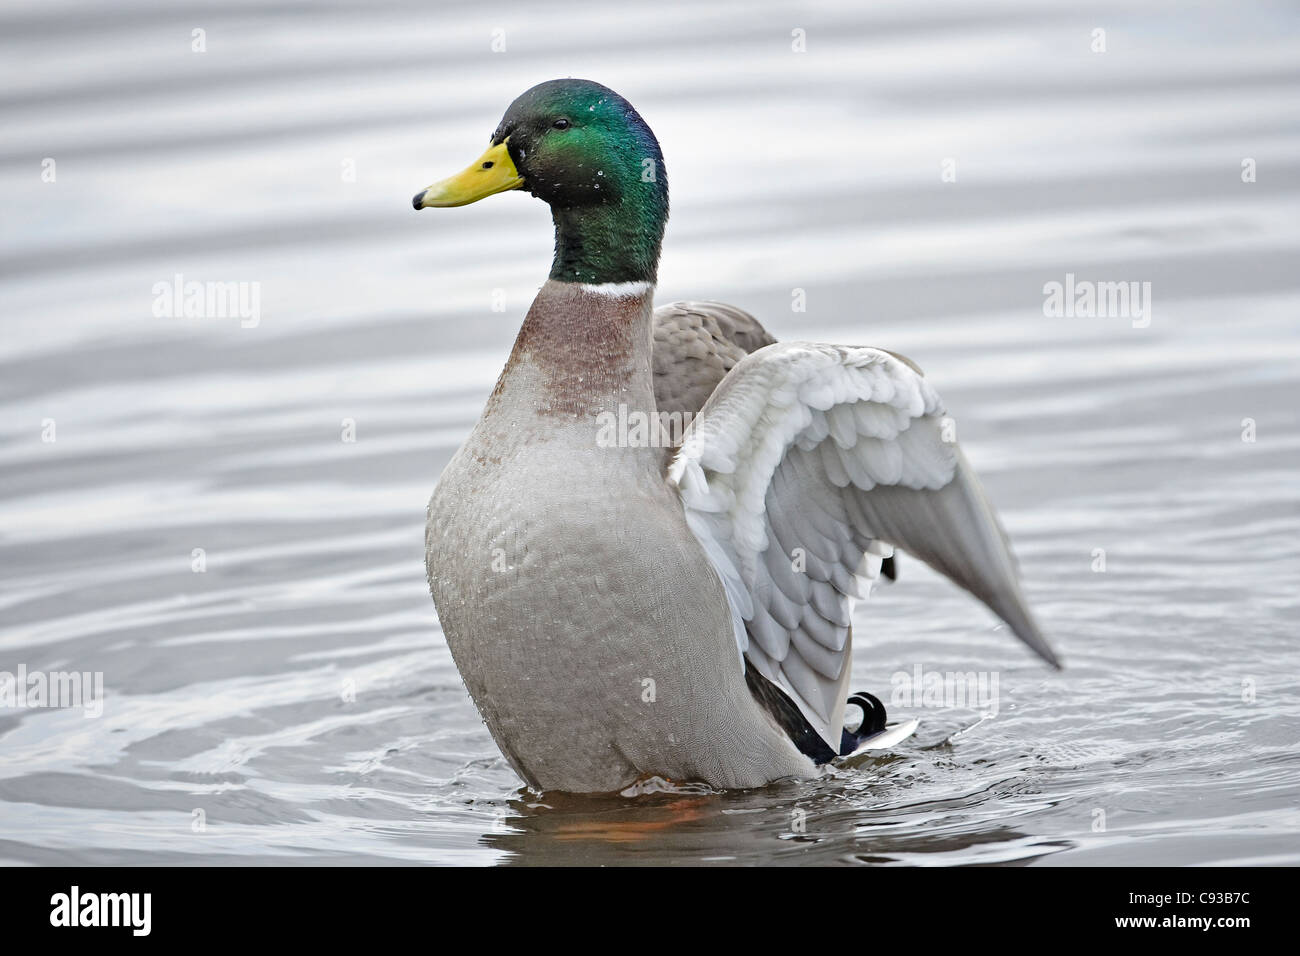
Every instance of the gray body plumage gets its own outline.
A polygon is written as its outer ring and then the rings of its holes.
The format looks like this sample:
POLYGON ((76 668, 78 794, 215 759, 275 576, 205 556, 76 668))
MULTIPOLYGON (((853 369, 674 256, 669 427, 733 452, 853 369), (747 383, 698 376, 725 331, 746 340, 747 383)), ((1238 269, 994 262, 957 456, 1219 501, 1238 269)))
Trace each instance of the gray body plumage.
POLYGON ((945 434, 946 410, 913 364, 882 350, 774 341, 752 316, 717 303, 679 303, 651 313, 652 288, 592 287, 548 281, 535 300, 491 399, 474 430, 443 472, 429 506, 425 554, 430 585, 449 648, 490 732, 515 770, 537 790, 613 791, 649 774, 733 789, 818 771, 746 685, 747 664, 787 698, 817 734, 837 752, 851 671, 853 603, 865 597, 896 545, 924 560, 985 602, 1043 657, 1055 663, 1020 593, 1006 538, 965 459, 945 434), (679 448, 602 440, 601 420, 621 412, 698 414, 679 448))
MULTIPOLYGON (((629 342, 628 375, 622 383, 588 397, 588 407, 574 415, 557 416, 546 411, 553 376, 533 350, 517 348, 482 419, 445 469, 429 505, 426 551, 430 587, 452 655, 491 733, 512 766, 533 788, 600 792, 620 789, 647 773, 677 780, 702 780, 721 787, 753 787, 783 776, 808 775, 816 769, 749 694, 721 582, 686 525, 679 498, 663 477, 664 448, 599 446, 598 411, 652 407, 649 296, 634 306, 643 313, 629 342)), ((738 358, 725 335, 702 335, 696 347, 681 333, 673 339, 697 363, 700 378, 719 380, 738 358)), ((561 309, 568 298, 548 282, 533 310, 561 309)), ((691 391, 688 370, 655 379, 673 380, 677 395, 691 391)))

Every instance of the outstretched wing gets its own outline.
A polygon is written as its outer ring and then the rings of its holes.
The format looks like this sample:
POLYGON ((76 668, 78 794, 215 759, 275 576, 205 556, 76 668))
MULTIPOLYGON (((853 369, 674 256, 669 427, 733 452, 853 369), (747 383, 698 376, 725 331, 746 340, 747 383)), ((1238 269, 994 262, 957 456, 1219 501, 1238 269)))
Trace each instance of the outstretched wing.
POLYGON ((692 424, 669 468, 668 479, 678 487, 689 525, 722 578, 732 609, 739 649, 763 676, 782 688, 833 750, 839 747, 851 653, 849 636, 853 601, 865 597, 894 546, 915 555, 979 598, 1006 622, 1018 636, 1053 666, 1060 666, 1026 606, 1006 537, 974 474, 954 442, 945 440, 946 413, 938 396, 912 362, 879 349, 782 342, 762 348, 740 360, 719 385, 692 424))

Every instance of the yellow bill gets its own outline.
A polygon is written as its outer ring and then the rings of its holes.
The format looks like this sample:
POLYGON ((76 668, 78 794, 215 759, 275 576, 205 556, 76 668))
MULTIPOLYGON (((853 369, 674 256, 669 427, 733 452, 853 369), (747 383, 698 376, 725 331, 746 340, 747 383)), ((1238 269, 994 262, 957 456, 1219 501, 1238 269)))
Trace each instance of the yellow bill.
POLYGON ((519 188, 524 183, 507 151, 507 140, 490 147, 484 154, 464 171, 431 185, 413 198, 414 209, 452 207, 466 205, 500 192, 519 188))

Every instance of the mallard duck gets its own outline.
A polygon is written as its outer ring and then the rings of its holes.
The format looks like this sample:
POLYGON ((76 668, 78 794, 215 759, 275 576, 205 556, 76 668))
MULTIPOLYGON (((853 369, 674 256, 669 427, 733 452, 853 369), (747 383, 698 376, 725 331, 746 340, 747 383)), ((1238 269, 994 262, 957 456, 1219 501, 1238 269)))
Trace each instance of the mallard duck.
POLYGON ((454 661, 497 744, 514 770, 536 791, 613 792, 651 776, 727 789, 817 775, 826 764, 886 736, 883 707, 867 693, 853 696, 863 715, 856 731, 847 731, 854 603, 894 570, 895 548, 919 558, 980 599, 1051 666, 1059 666, 1022 596, 1006 537, 974 473, 950 435, 944 404, 913 362, 880 348, 776 341, 750 314, 716 302, 651 303, 670 201, 660 143, 628 100, 597 82, 562 78, 530 88, 510 105, 482 156, 463 171, 416 194, 415 209, 462 206, 508 190, 524 190, 551 206, 555 231, 554 259, 480 419, 441 475, 428 506, 426 562, 430 590, 454 661))

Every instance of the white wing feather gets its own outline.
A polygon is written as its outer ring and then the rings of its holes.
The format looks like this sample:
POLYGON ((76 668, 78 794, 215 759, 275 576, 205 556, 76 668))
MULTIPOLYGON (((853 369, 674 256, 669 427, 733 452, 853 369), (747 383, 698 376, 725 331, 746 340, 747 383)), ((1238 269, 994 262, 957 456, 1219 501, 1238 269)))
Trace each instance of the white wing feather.
POLYGON ((1004 534, 973 473, 955 443, 943 441, 944 408, 937 394, 912 364, 880 349, 779 342, 748 355, 728 373, 691 425, 667 475, 678 488, 689 525, 721 577, 732 612, 738 649, 761 674, 782 688, 831 747, 839 748, 850 667, 852 602, 865 597, 895 545, 920 558, 981 599, 1050 664, 1060 666, 1032 618, 1018 587, 1016 568, 1004 534))

